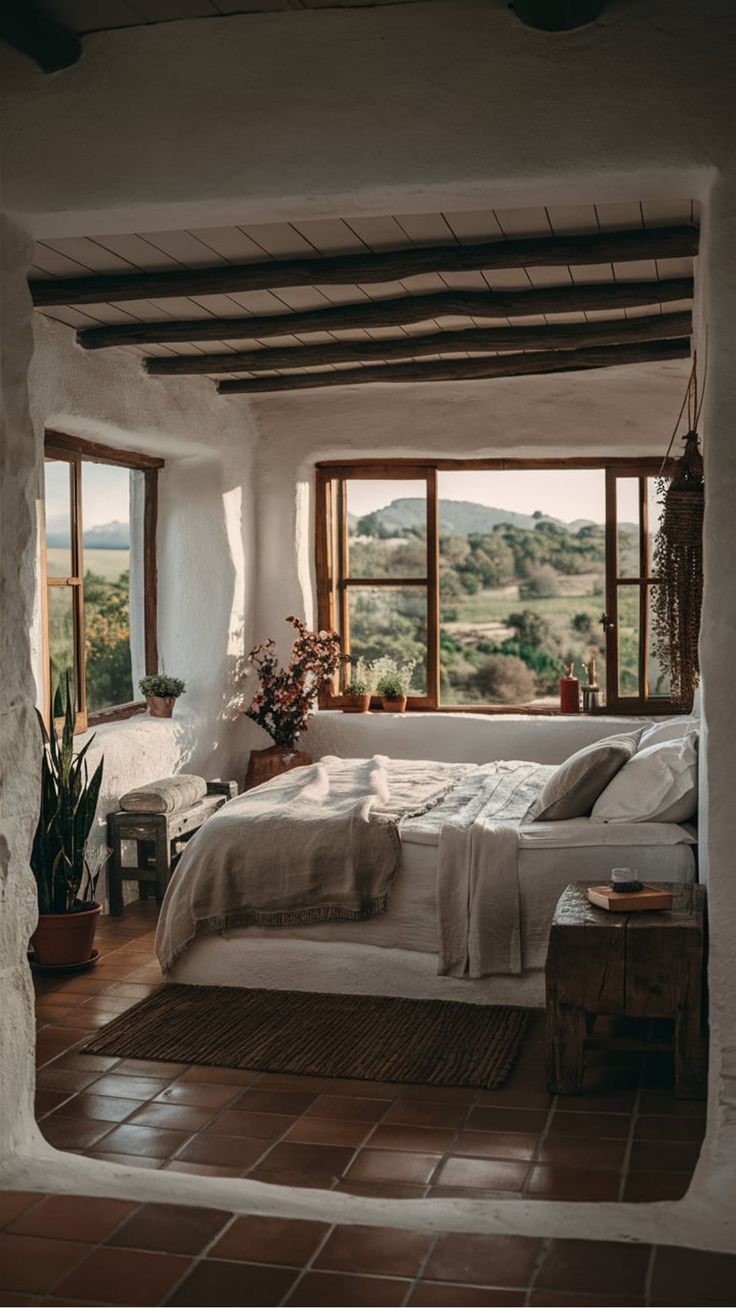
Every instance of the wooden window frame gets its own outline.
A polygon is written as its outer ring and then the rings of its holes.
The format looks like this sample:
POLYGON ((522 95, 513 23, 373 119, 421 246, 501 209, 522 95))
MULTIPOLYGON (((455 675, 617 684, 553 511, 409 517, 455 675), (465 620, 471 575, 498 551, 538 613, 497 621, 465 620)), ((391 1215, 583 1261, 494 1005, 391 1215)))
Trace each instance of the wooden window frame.
POLYGON ((48 577, 45 517, 45 490, 42 503, 43 515, 41 539, 41 609, 43 677, 43 716, 48 727, 51 721, 50 657, 48 619, 48 589, 57 586, 71 586, 74 590, 74 652, 76 672, 77 711, 75 717, 75 733, 79 734, 96 725, 126 719, 144 710, 144 700, 135 700, 92 713, 87 710, 84 611, 83 528, 81 469, 84 462, 102 463, 144 473, 143 551, 144 589, 144 659, 146 675, 154 675, 158 670, 157 627, 157 569, 156 542, 158 507, 158 474, 165 462, 161 459, 137 452, 121 450, 47 428, 44 443, 44 456, 69 465, 71 470, 70 520, 72 555, 72 575, 68 577, 48 577))
MULTIPOLYGON (((560 715, 558 707, 519 705, 440 705, 439 685, 440 601, 437 473, 442 471, 603 470, 605 477, 606 513, 605 541, 606 555, 606 705, 598 711, 607 716, 675 714, 683 710, 666 697, 646 697, 646 653, 649 592, 656 579, 645 575, 648 564, 648 534, 646 480, 670 469, 659 458, 610 458, 563 459, 412 459, 378 460, 365 459, 317 463, 315 473, 315 565, 319 627, 340 630, 343 652, 348 652, 347 595, 350 586, 427 586, 427 694, 409 696, 407 710, 492 714, 560 715), (347 514, 343 500, 345 482, 351 478, 385 480, 425 480, 427 484, 427 572, 424 578, 346 578, 342 564, 346 547, 347 514), (625 696, 618 691, 618 585, 623 583, 640 587, 640 637, 639 678, 645 695, 625 696), (621 578, 616 575, 616 478, 633 477, 640 479, 640 578, 621 578), (334 558, 333 539, 337 533, 339 558, 334 558), (334 513, 338 514, 339 534, 334 520, 334 513)), ((320 708, 340 708, 346 706, 345 696, 333 689, 320 693, 320 708)))

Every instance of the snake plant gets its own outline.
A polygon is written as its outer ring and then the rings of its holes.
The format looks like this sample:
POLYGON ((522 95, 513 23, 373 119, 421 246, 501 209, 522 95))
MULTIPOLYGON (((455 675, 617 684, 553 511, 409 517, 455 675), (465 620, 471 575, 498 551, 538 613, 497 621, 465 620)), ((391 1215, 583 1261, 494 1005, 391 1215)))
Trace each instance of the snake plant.
POLYGON ((60 914, 74 912, 79 906, 80 891, 85 880, 84 895, 93 898, 95 878, 87 862, 86 847, 95 816, 103 769, 102 759, 90 780, 85 756, 94 736, 76 754, 74 750, 74 706, 67 673, 66 704, 60 739, 53 723, 50 736, 39 717, 43 739, 41 806, 31 856, 31 866, 36 881, 40 914, 60 914))

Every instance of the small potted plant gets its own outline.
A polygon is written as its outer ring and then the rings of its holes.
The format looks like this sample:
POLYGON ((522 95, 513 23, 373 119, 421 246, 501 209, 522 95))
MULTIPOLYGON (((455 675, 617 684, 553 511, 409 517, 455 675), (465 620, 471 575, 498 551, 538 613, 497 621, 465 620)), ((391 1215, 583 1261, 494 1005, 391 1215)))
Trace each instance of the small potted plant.
POLYGON ((370 669, 363 659, 358 659, 353 672, 345 688, 344 695, 346 702, 343 708, 343 712, 368 712, 370 708, 371 697, 373 688, 373 680, 370 669))
POLYGON ((139 687, 147 702, 149 714, 155 717, 172 718, 175 700, 186 690, 185 683, 180 679, 161 673, 143 677, 139 682, 139 687))
POLYGON ((103 772, 103 759, 98 764, 90 780, 85 757, 94 737, 90 738, 78 753, 74 752, 74 708, 67 674, 66 705, 61 740, 53 727, 49 737, 40 717, 43 742, 41 805, 31 856, 31 866, 37 887, 39 914, 38 924, 30 942, 36 962, 44 966, 71 966, 87 963, 92 959, 95 928, 101 905, 95 898, 97 878, 109 852, 105 849, 94 855, 88 855, 87 843, 94 820, 103 772))
POLYGON ((382 700, 383 708, 388 711, 401 712, 405 711, 414 668, 414 660, 401 663, 388 657, 378 661, 381 665, 376 685, 376 689, 382 700))

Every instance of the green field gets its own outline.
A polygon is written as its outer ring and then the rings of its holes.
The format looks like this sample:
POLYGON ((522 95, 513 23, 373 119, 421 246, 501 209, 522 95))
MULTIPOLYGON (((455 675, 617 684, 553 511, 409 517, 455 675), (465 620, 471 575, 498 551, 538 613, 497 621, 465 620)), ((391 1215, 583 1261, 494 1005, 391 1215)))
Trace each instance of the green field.
MULTIPOLYGON (((90 549, 84 548, 84 570, 91 572, 108 581, 116 581, 129 567, 130 555, 127 549, 90 549)), ((47 552, 47 567, 49 576, 67 576, 68 558, 68 551, 60 548, 49 548, 47 552)))

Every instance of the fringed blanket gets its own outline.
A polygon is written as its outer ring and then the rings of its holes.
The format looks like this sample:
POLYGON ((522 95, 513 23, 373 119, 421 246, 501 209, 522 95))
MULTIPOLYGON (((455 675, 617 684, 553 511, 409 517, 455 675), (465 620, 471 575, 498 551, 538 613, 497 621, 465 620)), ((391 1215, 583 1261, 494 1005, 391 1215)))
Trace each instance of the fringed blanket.
POLYGON ((349 760, 327 757, 318 764, 294 770, 225 804, 196 834, 186 849, 165 897, 156 937, 156 950, 163 972, 168 971, 199 934, 252 925, 269 928, 285 928, 336 919, 361 921, 386 910, 400 858, 399 821, 417 815, 437 804, 474 767, 421 761, 394 761, 377 755, 372 760, 349 760))
POLYGON ((528 762, 511 761, 481 766, 468 786, 459 786, 452 796, 452 816, 448 814, 440 829, 437 894, 440 947, 438 972, 442 975, 480 977, 492 974, 519 974, 522 969, 521 930, 518 866, 520 828, 554 767, 528 762))

